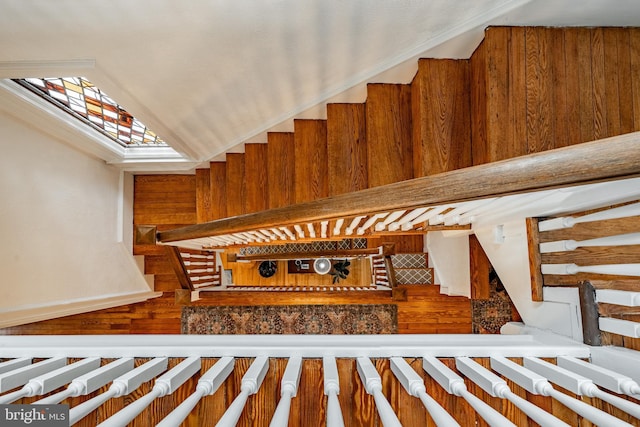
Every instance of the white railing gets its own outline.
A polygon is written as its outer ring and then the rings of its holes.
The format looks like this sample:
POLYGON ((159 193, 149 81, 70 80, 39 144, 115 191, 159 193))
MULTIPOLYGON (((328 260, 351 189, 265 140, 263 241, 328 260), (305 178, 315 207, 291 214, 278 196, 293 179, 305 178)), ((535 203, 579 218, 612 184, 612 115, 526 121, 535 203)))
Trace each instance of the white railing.
MULTIPOLYGON (((425 232, 434 227, 469 227, 489 222, 506 221, 515 217, 537 217, 550 216, 559 211, 559 205, 566 209, 585 209, 594 206, 594 199, 599 207, 618 202, 640 194, 638 188, 639 178, 617 181, 586 185, 567 188, 496 197, 489 197, 477 200, 380 212, 363 213, 359 215, 283 225, 276 227, 251 229, 241 232, 170 242, 166 244, 195 249, 222 248, 233 245, 250 245, 256 243, 282 244, 297 241, 339 239, 351 236, 374 236, 380 234, 415 232, 425 232)), ((639 215, 640 203, 606 211, 609 214, 598 213, 581 217, 564 217, 541 222, 540 231, 569 227, 581 222, 626 216, 639 215)))
POLYGON ((194 253, 184 249, 180 249, 180 255, 188 276, 195 289, 210 287, 216 287, 222 285, 221 270, 217 265, 216 260, 216 252, 200 253, 194 253))
POLYGON ((354 359, 362 389, 372 396, 379 418, 385 426, 400 426, 399 415, 405 409, 393 406, 383 391, 381 373, 376 368, 371 359, 389 359, 392 373, 408 394, 420 399, 437 426, 466 425, 467 420, 456 419, 456 414, 447 412, 446 405, 435 399, 442 394, 426 387, 425 379, 431 377, 446 393, 461 397, 491 426, 513 426, 514 422, 498 412, 468 387, 465 378, 476 384, 490 395, 511 402, 532 420, 543 426, 561 426, 566 425, 552 414, 519 397, 506 383, 507 378, 531 393, 552 397, 581 416, 599 425, 625 426, 630 424, 604 411, 558 391, 552 383, 577 395, 598 398, 634 417, 640 417, 640 406, 613 393, 638 397, 640 373, 640 353, 628 349, 619 355, 627 361, 624 374, 615 372, 616 357, 599 357, 595 364, 586 362, 594 349, 562 337, 522 327, 523 335, 398 335, 376 336, 216 336, 189 335, 161 336, 7 336, 0 338, 0 358, 13 358, 0 364, 0 391, 6 403, 20 397, 51 394, 38 402, 55 403, 67 397, 94 394, 90 399, 70 409, 71 424, 76 423, 111 399, 130 395, 144 383, 154 381, 151 390, 114 413, 102 412, 101 426, 119 426, 127 424, 150 407, 156 400, 173 393, 189 380, 198 378, 194 389, 158 421, 161 427, 179 426, 198 405, 205 405, 203 397, 212 395, 227 381, 231 381, 235 358, 253 358, 253 362, 235 388, 240 392, 215 424, 222 427, 236 425, 249 399, 260 391, 262 382, 269 373, 269 358, 286 358, 288 363, 280 381, 280 400, 271 416, 271 426, 288 426, 291 403, 298 396, 302 368, 307 358, 323 359, 324 390, 317 391, 326 395, 326 423, 330 426, 344 425, 343 412, 355 408, 340 408, 340 375, 335 360, 345 358, 354 359), (219 358, 209 370, 200 374, 202 359, 219 358), (404 358, 421 358, 423 370, 415 370, 404 358), (456 372, 440 360, 444 358, 455 358, 456 372), (133 358, 152 358, 134 369, 133 358), (181 362, 167 371, 169 358, 180 358, 181 362), (108 390, 96 396, 95 391, 110 383, 108 390), (558 366, 545 362, 540 358, 555 358, 558 366), (99 367, 100 358, 116 360, 99 367), (67 365, 67 358, 83 358, 75 363, 67 365), (483 367, 471 358, 486 358, 483 367), (523 365, 508 359, 512 357, 523 358, 523 365), (31 364, 31 358, 46 358, 40 362, 31 364))
MULTIPOLYGON (((564 239, 540 243, 539 248, 541 254, 555 254, 561 256, 581 248, 601 248, 606 251, 610 248, 640 245, 640 232, 617 234, 612 229, 612 234, 583 240, 564 239)), ((614 208, 601 210, 587 215, 552 218, 538 223, 538 229, 540 233, 553 232, 557 234, 560 230, 571 229, 574 225, 629 218, 640 219, 640 203, 635 202, 614 208)), ((626 263, 587 265, 581 265, 574 263, 562 263, 546 263, 541 265, 541 274, 546 275, 555 275, 568 276, 580 274, 595 275, 620 276, 624 278, 633 277, 640 277, 640 263, 626 263)), ((640 323, 632 321, 610 317, 600 317, 598 321, 600 330, 620 335, 636 338, 640 338, 640 323)), ((596 302, 626 306, 640 306, 640 293, 613 289, 596 289, 596 302)), ((562 234, 571 233, 571 230, 567 230, 562 234)), ((640 230, 640 221, 636 229, 640 230)), ((610 230, 606 226, 602 230, 610 230)), ((640 262, 640 256, 636 257, 640 262)))

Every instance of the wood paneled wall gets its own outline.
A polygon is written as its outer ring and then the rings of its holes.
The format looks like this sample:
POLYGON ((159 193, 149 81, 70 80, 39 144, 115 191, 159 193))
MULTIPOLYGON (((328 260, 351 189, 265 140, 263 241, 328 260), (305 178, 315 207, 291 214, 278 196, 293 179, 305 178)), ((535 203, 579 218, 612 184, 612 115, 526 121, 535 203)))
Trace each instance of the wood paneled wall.
MULTIPOLYGON (((133 226, 142 225, 156 225, 159 230, 167 230, 193 224, 210 216, 202 209, 212 200, 206 200, 206 192, 197 194, 196 188, 204 189, 210 183, 211 175, 209 170, 202 170, 193 175, 139 175, 134 178, 134 187, 133 226)), ((134 255, 144 255, 145 274, 154 274, 155 290, 172 292, 181 287, 167 259, 163 247, 154 245, 134 245, 133 251, 134 255)))
POLYGON ((471 166, 471 137, 469 79, 469 60, 420 59, 418 63, 418 71, 411 85, 413 133, 413 168, 415 177, 431 175, 471 166))
POLYGON ((413 178, 413 155, 411 117, 411 85, 393 84, 368 84, 367 89, 366 116, 366 126, 368 181, 368 188, 406 180, 413 178))
POLYGON ((368 188, 367 157, 366 131, 365 120, 365 104, 328 104, 327 109, 327 138, 328 166, 327 171, 329 183, 329 196, 362 190, 368 188))
POLYGON ((327 120, 294 120, 294 139, 296 164, 304 167, 295 167, 295 175, 294 200, 296 204, 328 197, 328 180, 327 165, 328 161, 327 150, 327 120))
POLYGON ((474 165, 575 144, 640 130, 640 29, 622 28, 556 28, 534 27, 494 27, 487 29, 484 40, 471 58, 474 165))

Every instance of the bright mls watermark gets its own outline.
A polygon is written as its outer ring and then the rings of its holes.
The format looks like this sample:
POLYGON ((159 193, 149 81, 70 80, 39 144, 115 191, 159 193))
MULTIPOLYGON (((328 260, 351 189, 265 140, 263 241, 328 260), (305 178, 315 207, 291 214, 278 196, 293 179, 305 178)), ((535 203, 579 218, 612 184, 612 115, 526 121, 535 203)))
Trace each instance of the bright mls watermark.
POLYGON ((33 405, 21 404, 2 404, 0 407, 0 426, 7 427, 21 426, 44 427, 69 427, 69 406, 63 404, 49 405, 31 404, 33 405))

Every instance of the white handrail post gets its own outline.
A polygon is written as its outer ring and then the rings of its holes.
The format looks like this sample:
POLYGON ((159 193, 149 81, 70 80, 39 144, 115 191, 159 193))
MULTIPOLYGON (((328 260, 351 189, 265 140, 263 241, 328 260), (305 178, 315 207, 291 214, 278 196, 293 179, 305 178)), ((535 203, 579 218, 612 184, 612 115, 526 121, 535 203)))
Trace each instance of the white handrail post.
POLYGON ((419 398, 423 404, 435 423, 439 427, 452 427, 459 426, 458 422, 441 406, 430 396, 426 392, 426 388, 422 379, 403 358, 397 357, 391 357, 390 362, 391 370, 402 385, 409 395, 419 398))
POLYGON ((625 394, 629 395, 640 394, 640 385, 630 377, 597 365, 569 356, 561 356, 557 357, 557 365, 589 378, 596 384, 609 390, 619 394, 625 394))
POLYGON ((159 423, 156 427, 179 427, 203 396, 214 394, 223 383, 234 369, 235 359, 229 356, 225 356, 218 360, 215 365, 199 378, 195 391, 159 423))
POLYGON ((545 376, 542 375, 501 356, 491 357, 491 367, 502 375, 510 379, 531 393, 546 396, 550 396, 583 417, 598 425, 615 426, 629 426, 631 425, 581 401, 573 398, 553 388, 545 376))
POLYGON ((137 389, 141 384, 150 380, 167 369, 168 359, 164 357, 155 358, 115 379, 108 391, 70 409, 69 416, 70 425, 74 424, 92 412, 112 397, 118 397, 126 395, 137 389))
POLYGON ((265 377, 269 367, 269 359, 265 356, 259 356, 254 361, 243 377, 241 383, 241 392, 227 409, 215 427, 231 427, 236 425, 242 413, 249 395, 257 393, 265 377))
POLYGON ((34 402, 34 404, 56 404, 68 397, 72 397, 89 394, 103 386, 117 377, 134 368, 134 362, 133 358, 120 358, 93 371, 72 380, 71 384, 65 390, 34 402))
POLYGON ((468 391, 463 379, 448 367, 436 358, 432 356, 423 356, 423 367, 427 373, 443 387, 447 393, 455 395, 464 398, 481 417, 489 424, 493 426, 502 426, 517 427, 513 423, 486 403, 468 391))
POLYGON ((340 391, 337 366, 335 357, 331 356, 323 356, 323 363, 324 389, 324 394, 328 396, 327 407, 327 413, 326 422, 328 427, 344 427, 344 422, 338 398, 338 395, 340 391))
POLYGON ((271 421, 270 427, 276 427, 280 426, 285 427, 289 424, 289 419, 291 399, 297 395, 302 365, 302 358, 298 356, 289 358, 281 383, 281 397, 271 421))
POLYGON ((390 404, 382 392, 382 385, 381 378, 371 361, 368 357, 357 357, 357 367, 358 373, 367 393, 373 396, 376 404, 376 408, 382 422, 385 427, 400 427, 402 426, 390 404))
MULTIPOLYGON (((15 369, 11 370, 0 375, 0 393, 26 384, 30 379, 59 368, 67 364, 67 357, 54 357, 36 363, 18 367, 14 366, 15 369)), ((6 403, 7 394, 0 399, 0 403, 6 403)))
POLYGON ((456 368, 479 386, 491 396, 506 399, 510 401, 530 418, 543 427, 569 427, 569 425, 547 412, 517 395, 513 393, 505 381, 468 357, 460 357, 456 358, 456 368))
POLYGON ((84 359, 68 365, 63 366, 52 371, 43 374, 31 379, 24 385, 22 389, 17 392, 0 397, 0 401, 4 403, 10 403, 22 397, 28 397, 45 394, 49 393, 67 383, 77 375, 81 375, 97 368, 100 364, 100 358, 93 357, 84 359))
POLYGON ((157 398, 171 394, 181 386, 187 380, 201 369, 201 361, 200 357, 194 356, 184 360, 162 376, 157 379, 151 391, 139 399, 125 407, 100 424, 101 427, 117 427, 127 425, 157 398))
POLYGON ((529 357, 525 357, 524 363, 526 367, 548 378, 555 383, 578 395, 585 395, 589 397, 595 397, 605 401, 637 418, 640 417, 640 406, 634 403, 602 391, 589 379, 562 367, 554 365, 540 359, 529 357))

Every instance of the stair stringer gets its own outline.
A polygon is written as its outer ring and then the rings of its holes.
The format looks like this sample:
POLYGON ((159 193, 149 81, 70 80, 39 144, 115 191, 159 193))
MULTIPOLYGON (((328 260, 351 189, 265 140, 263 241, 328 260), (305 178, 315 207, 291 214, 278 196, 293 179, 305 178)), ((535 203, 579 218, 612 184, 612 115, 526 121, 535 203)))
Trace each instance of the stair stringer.
POLYGON ((440 284, 441 293, 451 296, 464 296, 469 298, 471 294, 469 249, 468 237, 470 230, 454 230, 452 231, 432 231, 427 233, 426 240, 427 253, 429 254, 429 265, 434 268, 434 279, 437 278, 434 282, 440 284))
POLYGON ((498 225, 475 228, 472 229, 510 297, 526 325, 554 332, 578 340, 582 335, 582 330, 577 330, 581 325, 580 316, 570 302, 554 302, 550 301, 536 302, 532 300, 527 235, 525 218, 498 225))

